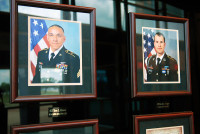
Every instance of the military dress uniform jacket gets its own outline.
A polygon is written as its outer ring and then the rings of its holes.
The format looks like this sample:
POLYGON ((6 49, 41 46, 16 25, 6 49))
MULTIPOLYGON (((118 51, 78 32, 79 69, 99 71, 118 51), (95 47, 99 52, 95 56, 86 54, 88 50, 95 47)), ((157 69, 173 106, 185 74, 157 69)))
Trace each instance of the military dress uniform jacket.
POLYGON ((170 56, 169 56, 165 53, 160 64, 157 64, 156 66, 156 55, 152 55, 152 56, 148 58, 147 63, 147 79, 148 83, 150 81, 160 82, 161 80, 162 82, 167 81, 165 82, 172 81, 178 81, 178 68, 177 61, 173 58, 170 56))
MULTIPOLYGON (((58 53, 55 57, 50 63, 49 58, 49 48, 47 49, 42 50, 38 53, 38 57, 36 69, 36 73, 33 79, 33 83, 41 83, 41 79, 40 74, 41 69, 49 68, 54 69, 63 69, 63 75, 62 73, 63 81, 60 83, 79 83, 80 81, 80 77, 79 73, 80 69, 80 63, 79 56, 68 50, 63 47, 58 53)), ((54 75, 56 75, 55 73, 54 75)))

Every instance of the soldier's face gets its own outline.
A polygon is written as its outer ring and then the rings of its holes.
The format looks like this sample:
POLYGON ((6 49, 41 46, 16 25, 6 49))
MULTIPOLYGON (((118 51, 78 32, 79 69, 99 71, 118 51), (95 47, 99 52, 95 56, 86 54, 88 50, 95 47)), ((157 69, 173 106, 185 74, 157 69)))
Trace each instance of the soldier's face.
POLYGON ((64 33, 62 29, 56 26, 54 26, 50 28, 49 27, 48 32, 47 39, 53 52, 60 48, 64 42, 65 42, 66 38, 64 35, 64 33))
POLYGON ((162 56, 160 55, 164 54, 164 51, 166 44, 164 40, 163 36, 161 36, 155 35, 154 42, 154 47, 156 51, 158 56, 162 56))

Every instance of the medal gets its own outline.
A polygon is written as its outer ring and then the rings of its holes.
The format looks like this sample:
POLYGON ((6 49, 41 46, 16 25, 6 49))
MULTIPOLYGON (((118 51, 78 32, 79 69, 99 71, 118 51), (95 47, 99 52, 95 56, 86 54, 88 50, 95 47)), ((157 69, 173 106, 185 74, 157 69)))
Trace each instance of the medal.
POLYGON ((61 62, 61 64, 56 64, 56 68, 59 69, 63 69, 65 75, 66 74, 67 74, 68 65, 67 64, 63 64, 66 62, 61 62))

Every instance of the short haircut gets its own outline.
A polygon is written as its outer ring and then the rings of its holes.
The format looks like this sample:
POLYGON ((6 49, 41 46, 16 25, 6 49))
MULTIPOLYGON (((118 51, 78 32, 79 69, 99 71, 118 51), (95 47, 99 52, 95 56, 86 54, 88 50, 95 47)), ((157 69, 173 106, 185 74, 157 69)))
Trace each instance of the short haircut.
POLYGON ((52 25, 48 28, 51 29, 49 28, 56 26, 54 27, 58 27, 62 29, 62 30, 64 34, 64 30, 60 25, 54 24, 55 25, 52 25))
POLYGON ((154 43, 155 41, 155 37, 156 35, 160 37, 162 36, 164 39, 164 43, 165 41, 165 37, 161 32, 157 32, 154 37, 154 43))

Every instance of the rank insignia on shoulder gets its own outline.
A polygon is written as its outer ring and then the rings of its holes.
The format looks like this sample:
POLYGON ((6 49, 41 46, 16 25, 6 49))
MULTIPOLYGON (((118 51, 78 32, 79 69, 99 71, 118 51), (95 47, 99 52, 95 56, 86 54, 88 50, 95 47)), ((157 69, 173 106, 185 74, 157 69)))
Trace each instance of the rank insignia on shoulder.
POLYGON ((74 53, 68 50, 65 50, 66 53, 74 57, 75 57, 74 53))
POLYGON ((49 52, 47 51, 48 49, 49 48, 45 48, 40 51, 45 51, 45 53, 49 52))
POLYGON ((168 55, 168 58, 173 61, 177 61, 175 59, 168 55))
POLYGON ((45 48, 40 51, 46 50, 50 49, 49 48, 45 48))

